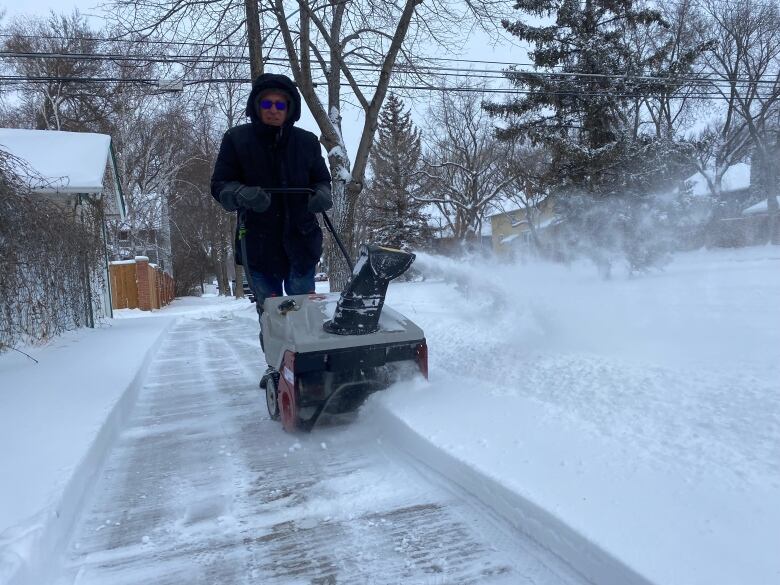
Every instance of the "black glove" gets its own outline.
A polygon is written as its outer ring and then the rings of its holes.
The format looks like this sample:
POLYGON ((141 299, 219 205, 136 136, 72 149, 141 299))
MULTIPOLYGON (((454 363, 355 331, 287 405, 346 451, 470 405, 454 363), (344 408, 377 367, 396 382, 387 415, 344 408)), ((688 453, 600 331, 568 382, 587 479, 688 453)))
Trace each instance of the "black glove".
POLYGON ((265 211, 270 205, 271 199, 270 195, 260 187, 243 185, 237 182, 228 182, 219 195, 221 204, 226 211, 235 211, 240 207, 260 213, 265 211))
POLYGON ((229 182, 225 186, 219 194, 219 199, 220 203, 225 210, 229 212, 236 211, 239 207, 237 199, 237 191, 241 188, 241 184, 237 182, 229 182))
POLYGON ((237 192, 237 201, 240 206, 258 213, 266 211, 270 205, 271 201, 271 195, 260 187, 254 186, 242 186, 237 192))
POLYGON ((331 209, 333 205, 331 193, 331 186, 327 183, 321 183, 316 186, 314 194, 310 198, 308 204, 308 210, 312 213, 320 213, 331 209))

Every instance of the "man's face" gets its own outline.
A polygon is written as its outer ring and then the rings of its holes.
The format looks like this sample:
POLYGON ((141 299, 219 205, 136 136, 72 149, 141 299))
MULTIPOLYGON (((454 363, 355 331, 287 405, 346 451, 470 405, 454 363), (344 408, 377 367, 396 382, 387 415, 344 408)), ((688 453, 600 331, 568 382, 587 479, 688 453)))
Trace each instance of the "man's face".
POLYGON ((258 105, 260 113, 261 121, 266 124, 273 126, 282 126, 287 117, 289 109, 289 104, 285 95, 277 92, 271 92, 264 94, 258 105), (262 107, 270 104, 269 108, 262 107), (281 107, 284 109, 279 109, 281 103, 281 107))

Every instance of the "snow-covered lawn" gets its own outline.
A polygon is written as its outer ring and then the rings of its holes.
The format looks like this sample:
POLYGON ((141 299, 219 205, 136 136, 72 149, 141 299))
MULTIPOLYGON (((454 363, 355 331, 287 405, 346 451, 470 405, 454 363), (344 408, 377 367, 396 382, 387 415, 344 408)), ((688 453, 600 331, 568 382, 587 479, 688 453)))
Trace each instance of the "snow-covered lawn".
MULTIPOLYGON (((393 285, 387 302, 417 321, 427 333, 430 358, 430 384, 405 385, 381 396, 381 401, 410 428, 454 458, 422 456, 450 475, 457 460, 521 497, 509 502, 494 501, 524 529, 583 568, 598 583, 608 581, 582 542, 593 543, 654 584, 767 585, 780 582, 780 367, 780 248, 761 248, 681 254, 664 272, 603 282, 588 267, 478 265, 421 257, 418 265, 445 275, 452 282, 393 285), (552 515, 540 525, 538 508, 552 515)), ((495 500, 496 492, 465 475, 462 482, 482 499, 495 500)))

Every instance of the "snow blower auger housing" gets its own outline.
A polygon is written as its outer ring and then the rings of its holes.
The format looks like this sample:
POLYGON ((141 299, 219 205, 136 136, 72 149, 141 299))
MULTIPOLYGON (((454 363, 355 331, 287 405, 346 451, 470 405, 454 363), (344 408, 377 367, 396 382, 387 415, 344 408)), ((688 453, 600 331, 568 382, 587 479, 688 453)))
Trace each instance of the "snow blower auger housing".
POLYGON ((315 294, 266 298, 261 319, 265 355, 269 368, 260 385, 265 389, 269 414, 275 419, 280 419, 285 430, 310 430, 322 414, 335 415, 355 411, 371 393, 386 388, 395 381, 420 372, 427 378, 427 346, 423 331, 403 315, 384 305, 385 294, 390 280, 402 274, 414 261, 414 254, 377 246, 363 246, 349 282, 341 294, 315 294))

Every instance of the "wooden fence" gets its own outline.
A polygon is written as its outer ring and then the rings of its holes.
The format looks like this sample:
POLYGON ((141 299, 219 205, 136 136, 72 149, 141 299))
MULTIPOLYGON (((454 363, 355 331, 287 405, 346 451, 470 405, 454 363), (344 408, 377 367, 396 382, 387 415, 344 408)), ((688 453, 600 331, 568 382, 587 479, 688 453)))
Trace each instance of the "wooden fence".
POLYGON ((114 309, 137 308, 144 310, 158 309, 170 303, 174 298, 175 281, 172 277, 158 268, 150 265, 147 257, 139 256, 132 261, 111 262, 110 267, 110 275, 112 298, 112 305, 114 309))

